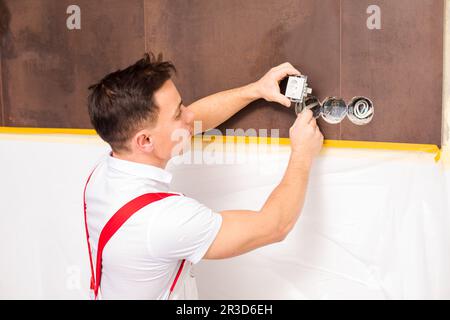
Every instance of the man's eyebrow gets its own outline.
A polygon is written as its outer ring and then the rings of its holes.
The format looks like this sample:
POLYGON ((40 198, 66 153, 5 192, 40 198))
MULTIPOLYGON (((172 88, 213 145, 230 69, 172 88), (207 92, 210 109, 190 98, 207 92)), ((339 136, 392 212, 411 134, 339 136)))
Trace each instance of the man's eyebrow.
POLYGON ((175 118, 177 116, 178 112, 180 109, 183 103, 183 101, 181 100, 178 105, 175 111, 174 116, 175 118))

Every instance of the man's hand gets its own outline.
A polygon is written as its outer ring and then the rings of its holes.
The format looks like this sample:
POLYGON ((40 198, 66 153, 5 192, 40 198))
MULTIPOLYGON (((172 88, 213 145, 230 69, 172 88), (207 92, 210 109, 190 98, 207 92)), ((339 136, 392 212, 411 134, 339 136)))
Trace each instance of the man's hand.
POLYGON ((311 110, 308 109, 303 111, 298 115, 296 120, 292 126, 289 131, 290 136, 292 153, 294 154, 298 154, 301 158, 311 162, 319 153, 322 147, 324 138, 318 126, 311 110))
POLYGON ((289 75, 301 75, 301 73, 290 64, 291 63, 286 62, 269 70, 261 79, 254 83, 257 91, 260 97, 268 101, 275 102, 279 103, 287 107, 291 107, 291 101, 286 97, 280 93, 279 82, 284 78, 289 75))

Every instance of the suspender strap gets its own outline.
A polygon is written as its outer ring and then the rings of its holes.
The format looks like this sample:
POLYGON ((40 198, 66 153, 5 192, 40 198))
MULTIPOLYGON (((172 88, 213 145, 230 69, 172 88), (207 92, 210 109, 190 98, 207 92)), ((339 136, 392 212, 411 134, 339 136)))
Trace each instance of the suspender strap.
POLYGON ((183 267, 185 263, 185 260, 183 260, 182 259, 181 264, 179 268, 175 278, 170 288, 169 294, 169 298, 170 297, 181 274, 183 267))
MULTIPOLYGON (((167 193, 148 193, 140 196, 130 201, 118 210, 110 219, 103 228, 100 235, 98 245, 96 265, 96 271, 94 275, 92 255, 89 240, 89 236, 87 224, 86 205, 86 198, 85 196, 87 185, 93 173, 91 173, 86 183, 84 191, 84 211, 86 232, 88 245, 91 269, 91 279, 90 286, 94 293, 95 299, 97 299, 98 293, 100 287, 102 272, 102 257, 103 249, 111 238, 122 225, 135 213, 149 204, 171 196, 179 196, 179 194, 167 193)), ((184 266, 184 259, 170 288, 170 293, 172 292, 184 266)))
POLYGON ((88 252, 89 252, 90 264, 91 273, 90 288, 92 290, 94 290, 95 285, 94 278, 94 273, 92 257, 91 249, 89 239, 89 233, 88 229, 87 220, 86 207, 87 209, 86 202, 86 192, 87 186, 95 169, 94 167, 94 169, 90 174, 85 185, 84 191, 83 194, 83 204, 84 212, 85 228, 87 240, 88 252))
POLYGON ((102 253, 105 246, 110 239, 123 224, 135 213, 147 205, 170 196, 175 196, 178 194, 162 193, 149 193, 140 196, 132 200, 126 204, 116 212, 106 224, 101 232, 99 239, 96 264, 96 275, 94 291, 95 297, 97 297, 102 275, 102 253))

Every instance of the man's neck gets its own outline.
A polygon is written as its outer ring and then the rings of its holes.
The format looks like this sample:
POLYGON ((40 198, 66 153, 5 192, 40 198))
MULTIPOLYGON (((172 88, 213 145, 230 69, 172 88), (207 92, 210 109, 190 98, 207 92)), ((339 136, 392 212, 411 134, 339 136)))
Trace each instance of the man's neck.
POLYGON ((112 151, 112 157, 122 160, 145 164, 161 168, 161 169, 165 169, 166 166, 168 161, 165 161, 160 159, 156 159, 154 158, 150 159, 147 157, 143 155, 121 154, 112 151))

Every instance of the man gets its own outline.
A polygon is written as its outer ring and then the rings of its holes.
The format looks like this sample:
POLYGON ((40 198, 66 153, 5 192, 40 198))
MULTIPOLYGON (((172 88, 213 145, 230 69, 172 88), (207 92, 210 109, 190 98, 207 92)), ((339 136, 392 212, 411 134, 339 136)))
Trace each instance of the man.
POLYGON ((163 61, 161 55, 146 54, 144 58, 128 68, 109 74, 93 87, 89 99, 89 113, 92 124, 102 139, 110 144, 112 151, 95 169, 88 180, 85 190, 85 211, 88 242, 92 256, 91 268, 103 299, 141 299, 196 298, 195 280, 186 267, 197 263, 202 259, 221 259, 239 255, 271 243, 282 241, 294 226, 303 206, 310 168, 323 143, 323 137, 310 110, 300 113, 290 130, 291 155, 284 177, 259 211, 236 210, 217 213, 187 196, 168 193, 171 176, 164 168, 172 156, 172 150, 178 143, 171 138, 175 130, 185 130, 189 136, 193 134, 193 121, 202 121, 202 127, 207 129, 216 127, 254 100, 262 98, 290 107, 290 101, 280 93, 278 82, 287 75, 300 74, 291 64, 285 63, 273 68, 257 81, 246 86, 218 93, 195 102, 188 107, 184 106, 180 95, 170 77, 175 67, 169 62, 163 61), (120 208, 145 194, 159 197, 131 213, 121 226, 111 221, 120 208), (117 227, 108 241, 101 235, 111 224, 117 227))

